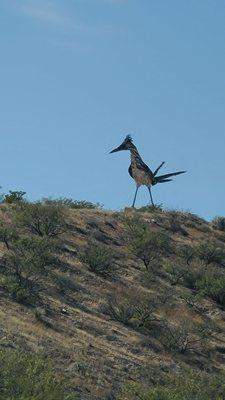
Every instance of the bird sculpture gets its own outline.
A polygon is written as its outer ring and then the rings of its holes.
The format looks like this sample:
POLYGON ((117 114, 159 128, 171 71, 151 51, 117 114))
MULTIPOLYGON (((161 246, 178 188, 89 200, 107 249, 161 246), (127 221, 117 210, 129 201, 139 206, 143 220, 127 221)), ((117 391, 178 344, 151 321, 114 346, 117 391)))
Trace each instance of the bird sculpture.
POLYGON ((127 135, 121 145, 109 152, 112 153, 124 150, 129 150, 131 157, 131 163, 129 167, 128 171, 131 177, 135 180, 136 184, 136 189, 133 202, 132 207, 134 207, 138 190, 141 185, 147 186, 150 196, 152 206, 154 206, 153 198, 151 191, 151 187, 159 183, 163 183, 167 182, 172 181, 171 177, 181 174, 185 173, 187 171, 180 171, 166 174, 158 176, 157 175, 159 171, 165 162, 162 162, 153 173, 150 168, 144 163, 130 135, 127 135))

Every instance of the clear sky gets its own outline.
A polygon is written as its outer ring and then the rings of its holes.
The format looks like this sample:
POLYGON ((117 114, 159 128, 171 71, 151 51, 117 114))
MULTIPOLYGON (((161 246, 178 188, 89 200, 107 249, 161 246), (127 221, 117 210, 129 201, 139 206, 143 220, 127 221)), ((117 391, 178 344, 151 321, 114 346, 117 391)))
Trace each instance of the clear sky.
MULTIPOLYGON (((120 144, 126 134, 131 134, 145 162, 153 169, 162 161, 167 161, 162 173, 185 169, 189 172, 175 178, 174 182, 155 186, 152 191, 155 201, 169 208, 176 208, 193 212, 208 218, 225 214, 225 0, 0 0, 0 95, 1 173, 0 182, 3 192, 10 190, 26 190, 28 198, 34 200, 44 197, 68 197, 102 203, 106 208, 120 209, 132 203, 135 186, 127 171, 130 161, 128 151, 108 155, 109 151, 120 144)), ((147 189, 143 187, 139 191, 137 206, 145 205, 149 201, 147 189)))

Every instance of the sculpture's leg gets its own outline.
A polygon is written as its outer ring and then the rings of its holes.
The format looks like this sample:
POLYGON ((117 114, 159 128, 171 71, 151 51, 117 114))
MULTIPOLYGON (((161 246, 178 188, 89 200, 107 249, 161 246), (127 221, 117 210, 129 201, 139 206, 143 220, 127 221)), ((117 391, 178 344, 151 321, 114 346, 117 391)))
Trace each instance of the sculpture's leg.
POLYGON ((133 202, 132 207, 134 207, 136 199, 137 194, 139 187, 138 185, 135 192, 135 194, 133 202))
POLYGON ((150 196, 151 203, 154 208, 155 205, 154 204, 152 195, 151 191, 151 187, 149 185, 148 188, 150 196))

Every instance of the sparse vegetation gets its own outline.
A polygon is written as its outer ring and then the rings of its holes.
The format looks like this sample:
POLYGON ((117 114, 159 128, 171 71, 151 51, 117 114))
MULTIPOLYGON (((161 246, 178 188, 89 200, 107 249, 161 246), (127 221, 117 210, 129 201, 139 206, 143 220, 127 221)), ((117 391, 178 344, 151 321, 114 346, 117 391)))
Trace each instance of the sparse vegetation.
MULTIPOLYGON (((211 224, 191 214, 175 212, 175 218, 181 226, 171 228, 171 213, 160 209, 126 210, 120 213, 102 212, 85 204, 82 211, 65 199, 61 201, 48 199, 37 203, 25 201, 3 204, 0 208, 0 292, 1 296, 0 329, 0 348, 17 353, 14 347, 23 349, 25 355, 33 348, 37 354, 37 360, 44 353, 44 359, 52 360, 58 375, 65 375, 68 384, 72 383, 73 390, 72 399, 79 398, 86 400, 114 399, 128 378, 135 384, 124 389, 121 399, 185 400, 191 398, 202 400, 195 381, 189 380, 190 374, 185 375, 191 389, 181 393, 181 385, 175 378, 188 365, 192 371, 208 370, 209 383, 212 376, 212 371, 223 368, 225 350, 224 346, 223 311, 225 307, 224 243, 223 234, 211 224), (189 233, 184 234, 182 228, 189 233)), ((218 385, 210 393, 210 398, 221 399, 217 396, 218 385)), ((30 399, 30 393, 28 397, 21 394, 20 400, 30 399)), ((64 400, 69 393, 58 398, 64 400)), ((46 391, 46 400, 51 399, 46 391)))

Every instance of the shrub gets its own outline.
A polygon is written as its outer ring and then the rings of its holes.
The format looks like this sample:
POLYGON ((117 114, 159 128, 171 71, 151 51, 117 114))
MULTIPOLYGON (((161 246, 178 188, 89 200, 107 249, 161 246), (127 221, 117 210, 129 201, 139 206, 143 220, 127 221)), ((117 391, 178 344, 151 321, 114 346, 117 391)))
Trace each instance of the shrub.
POLYGON ((197 290, 198 288, 198 282, 201 280, 205 273, 205 269, 200 265, 195 265, 194 267, 193 265, 191 269, 190 267, 185 275, 184 273, 183 280, 183 284, 190 289, 197 290))
POLYGON ((172 211, 168 213, 169 230, 173 233, 173 234, 178 233, 184 236, 188 236, 188 232, 182 227, 179 216, 179 213, 175 211, 172 211))
POLYGON ((52 274, 52 277, 59 290, 62 294, 66 294, 68 291, 75 292, 81 290, 81 286, 75 281, 73 276, 69 274, 61 273, 57 273, 59 272, 52 274))
POLYGON ((152 213, 159 212, 163 211, 163 208, 162 204, 156 204, 153 206, 154 205, 149 205, 142 207, 138 209, 137 208, 137 212, 147 212, 152 213))
POLYGON ((214 229, 217 229, 221 231, 225 232, 225 217, 217 217, 212 220, 212 225, 214 229))
POLYGON ((183 245, 178 247, 177 254, 187 265, 190 265, 191 261, 193 261, 196 255, 196 251, 195 248, 189 245, 183 245))
POLYGON ((184 245, 180 246, 179 246, 176 252, 178 256, 175 260, 167 260, 164 264, 165 271, 169 273, 169 278, 172 285, 175 285, 186 282, 187 287, 192 286, 193 286, 194 282, 193 281, 192 285, 190 281, 187 285, 188 280, 194 279, 193 275, 195 272, 191 263, 195 256, 195 250, 190 246, 184 245))
POLYGON ((0 350, 0 399, 26 400, 30 399, 35 400, 47 399, 45 400, 69 400, 75 399, 66 387, 65 383, 62 379, 58 379, 50 363, 45 359, 43 359, 36 355, 17 350, 0 350))
POLYGON ((101 207, 103 206, 98 203, 94 203, 83 200, 75 200, 68 198, 59 198, 57 199, 43 199, 43 201, 45 204, 54 205, 64 206, 69 208, 76 209, 96 209, 103 208, 101 207))
POLYGON ((110 275, 114 270, 115 272, 115 256, 113 251, 107 246, 103 244, 95 242, 96 241, 89 241, 89 242, 85 250, 80 256, 81 261, 88 265, 89 270, 97 274, 104 276, 110 275))
POLYGON ((169 254, 171 250, 170 242, 168 236, 163 233, 151 230, 147 224, 139 219, 132 218, 126 220, 126 224, 128 231, 128 243, 131 250, 134 255, 143 262, 147 270, 154 268, 156 264, 159 266, 163 256, 169 254))
POLYGON ((108 297, 107 303, 105 307, 105 311, 112 317, 118 321, 127 324, 132 323, 134 327, 142 328, 146 331, 152 330, 153 323, 157 321, 155 314, 156 309, 158 305, 156 297, 151 296, 133 288, 127 288, 122 286, 118 286, 108 297))
POLYGON ((2 241, 6 246, 8 250, 10 247, 10 242, 14 240, 18 237, 18 235, 14 227, 10 225, 5 223, 6 222, 1 221, 0 224, 0 241, 2 241))
POLYGON ((39 202, 35 203, 26 203, 17 208, 16 213, 16 221, 22 226, 28 229, 32 233, 41 236, 49 236, 54 237, 59 235, 65 232, 66 228, 65 219, 65 215, 63 207, 58 205, 52 204, 43 204, 39 202))
POLYGON ((175 326, 169 325, 165 323, 164 328, 161 333, 159 339, 162 344, 169 350, 172 350, 183 354, 191 350, 202 350, 207 341, 209 336, 209 327, 203 323, 195 322, 184 320, 179 326, 175 326))
POLYGON ((133 383, 126 385, 122 391, 122 393, 119 397, 118 400, 175 400, 221 400, 225 398, 225 390, 224 375, 222 372, 215 375, 211 375, 197 371, 188 371, 181 374, 172 376, 170 374, 164 382, 148 388, 140 386, 142 384, 133 383))
POLYGON ((215 263, 222 266, 225 266, 225 251, 223 247, 216 241, 205 241, 200 244, 196 249, 196 253, 199 259, 203 262, 206 267, 211 263, 215 263))
POLYGON ((207 309, 202 303, 203 293, 199 292, 197 293, 189 293, 182 295, 182 298, 188 307, 201 315, 205 315, 205 313, 207 310, 207 309))
POLYGON ((124 287, 119 287, 114 290, 114 292, 109 295, 107 300, 107 304, 105 308, 106 313, 116 320, 123 323, 123 324, 127 325, 130 321, 134 316, 135 312, 136 298, 134 298, 133 291, 128 289, 124 287))
POLYGON ((197 289, 198 289, 204 294, 208 296, 215 301, 224 308, 225 306, 225 275, 223 274, 219 274, 216 270, 212 270, 203 275, 201 279, 197 281, 197 289))
POLYGON ((4 202, 11 204, 13 203, 17 203, 24 202, 24 198, 23 198, 26 193, 27 192, 19 191, 11 191, 11 190, 8 192, 10 193, 5 195, 4 202))
POLYGON ((50 319, 48 315, 47 310, 46 310, 43 308, 38 307, 38 308, 35 309, 35 313, 34 313, 36 320, 45 326, 45 327, 57 330, 57 326, 55 324, 54 320, 50 319))
POLYGON ((11 252, 5 256, 6 270, 7 277, 5 280, 5 286, 13 298, 18 301, 26 303, 28 299, 33 300, 37 294, 38 288, 38 282, 49 273, 49 267, 53 266, 56 262, 56 258, 53 253, 58 250, 57 244, 50 241, 50 239, 35 237, 24 237, 14 241, 12 247, 11 252))
POLYGON ((3 285, 7 292, 11 295, 12 299, 19 303, 32 305, 36 303, 37 298, 37 294, 33 291, 30 290, 27 286, 26 282, 21 280, 22 281, 18 281, 18 279, 14 276, 5 276, 3 280, 3 285))
POLYGON ((183 282, 183 280, 188 273, 187 265, 185 265, 182 261, 174 263, 173 261, 168 261, 164 263, 164 267, 167 273, 169 273, 169 278, 171 285, 175 285, 179 284, 183 282))
POLYGON ((156 296, 145 295, 140 293, 135 303, 135 325, 139 327, 139 328, 143 328, 144 332, 150 333, 155 327, 159 321, 156 315, 156 311, 159 305, 156 296))

